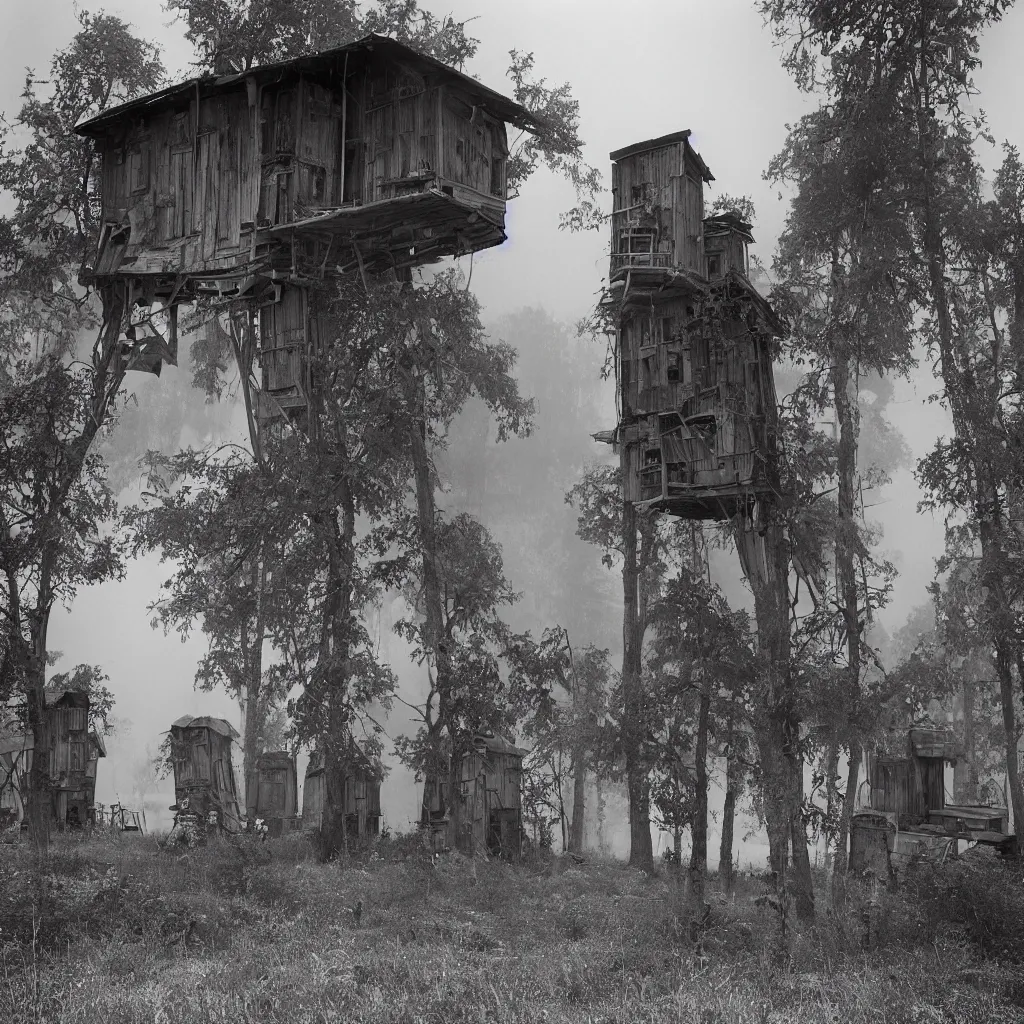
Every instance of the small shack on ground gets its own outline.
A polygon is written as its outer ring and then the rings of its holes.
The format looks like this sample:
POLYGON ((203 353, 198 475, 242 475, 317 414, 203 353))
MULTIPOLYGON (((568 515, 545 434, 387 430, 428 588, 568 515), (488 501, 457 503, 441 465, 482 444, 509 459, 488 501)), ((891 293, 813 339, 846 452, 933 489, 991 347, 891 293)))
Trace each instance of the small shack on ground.
MULTIPOLYGON (((61 686, 49 686, 44 691, 46 721, 49 734, 49 781, 53 820, 59 827, 84 825, 95 820, 95 796, 98 759, 106 756, 104 740, 92 722, 90 699, 87 691, 61 686)), ((25 820, 29 776, 33 762, 34 738, 21 719, 11 718, 0 732, 0 817, 16 821, 25 820)))
POLYGON ((926 716, 911 725, 906 734, 906 746, 902 752, 890 753, 877 749, 865 752, 866 778, 860 794, 868 798, 856 811, 851 828, 850 870, 882 872, 883 842, 893 868, 900 869, 916 858, 941 862, 957 855, 960 840, 1003 848, 1010 846, 1006 808, 947 805, 945 797, 945 765, 956 762, 960 751, 952 729, 937 724, 926 716))
POLYGON ((449 810, 448 779, 439 775, 425 778, 421 820, 431 831, 434 850, 467 846, 471 836, 473 853, 486 851, 491 855, 510 860, 519 860, 522 850, 522 761, 527 752, 500 735, 480 732, 474 738, 472 751, 463 757, 460 779, 460 794, 464 836, 454 836, 449 810))
POLYGON ((208 822, 214 814, 219 827, 230 832, 241 831, 241 816, 231 757, 232 742, 240 736, 232 725, 224 719, 186 715, 175 721, 170 730, 171 755, 173 763, 175 794, 175 809, 180 809, 185 801, 190 812, 208 822))
POLYGON ((252 801, 252 807, 247 809, 247 816, 263 820, 267 825, 272 836, 276 836, 293 827, 298 813, 297 772, 295 759, 287 750, 262 753, 256 760, 254 785, 250 788, 247 799, 252 801))
MULTIPOLYGON (((384 772, 355 742, 351 740, 344 784, 344 816, 347 833, 352 840, 380 835, 381 821, 380 790, 384 772)), ((302 830, 319 830, 322 826, 326 794, 324 762, 322 752, 313 751, 305 774, 302 807, 302 830)))

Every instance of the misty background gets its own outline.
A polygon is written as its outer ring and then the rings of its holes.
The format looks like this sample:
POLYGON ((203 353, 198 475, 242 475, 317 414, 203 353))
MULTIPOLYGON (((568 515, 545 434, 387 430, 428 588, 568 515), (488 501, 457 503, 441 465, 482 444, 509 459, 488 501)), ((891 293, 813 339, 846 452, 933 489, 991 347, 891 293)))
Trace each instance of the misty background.
MULTIPOLYGON (((506 616, 513 627, 537 632, 557 622, 566 627, 575 648, 594 643, 621 661, 621 576, 602 567, 598 550, 575 537, 576 512, 562 500, 587 463, 612 459, 611 448, 593 441, 589 434, 614 426, 614 385, 601 379, 602 346, 576 336, 575 322, 590 311, 607 270, 608 239, 604 233, 573 235, 558 230, 559 214, 575 202, 571 186, 542 168, 508 206, 506 244, 462 260, 491 334, 518 348, 521 391, 537 401, 533 436, 498 444, 482 407, 468 406, 437 464, 444 488, 437 505, 446 512, 469 511, 483 522, 503 548, 507 576, 522 598, 506 616)), ((753 252, 768 270, 789 199, 762 180, 762 171, 783 143, 788 125, 810 109, 814 100, 797 92, 750 0, 544 0, 499 4, 482 0, 423 1, 424 9, 470 22, 466 30, 482 42, 467 71, 501 92, 511 87, 502 77, 509 49, 534 52, 538 74, 555 83, 569 81, 580 104, 580 134, 587 143, 585 158, 609 179, 609 151, 684 128, 717 179, 704 193, 708 206, 718 194, 751 195, 757 212, 753 252)), ((133 795, 170 723, 183 714, 215 714, 239 726, 239 706, 225 693, 194 690, 195 669, 206 647, 200 631, 185 639, 152 628, 148 609, 172 570, 155 555, 131 562, 125 580, 82 590, 71 608, 55 610, 50 627, 50 647, 62 653, 58 671, 83 663, 101 665, 116 700, 117 725, 98 773, 97 801, 136 804, 133 795)), ((904 439, 910 456, 891 469, 892 483, 865 496, 869 516, 884 532, 879 551, 900 570, 890 603, 878 616, 878 636, 893 635, 924 602, 944 540, 942 517, 919 513, 913 466, 950 427, 945 410, 929 400, 936 388, 930 364, 923 358, 911 379, 894 382, 882 415, 904 439)), ((243 411, 232 401, 210 404, 192 385, 185 345, 177 369, 165 367, 160 379, 133 372, 127 384, 134 396, 106 450, 123 503, 137 502, 143 489, 136 461, 149 447, 171 452, 185 445, 247 440, 243 411)), ((28 4, 4 4, 6 35, 0 46, 0 109, 12 123, 28 69, 44 80, 53 52, 67 43, 78 28, 73 0, 36 0, 28 4)), ((983 109, 996 142, 1015 133, 1024 101, 1024 77, 1013 72, 1024 33, 1024 9, 1016 7, 982 40, 977 109, 983 109)), ((190 48, 159 0, 136 0, 104 6, 162 48, 165 66, 177 77, 190 77, 190 48)), ((425 670, 413 664, 391 625, 402 613, 396 600, 371 620, 381 651, 400 679, 399 697, 415 703, 425 691, 425 670)), ((384 748, 390 771, 381 790, 385 823, 394 830, 406 830, 418 814, 420 789, 384 748)), ((751 606, 735 555, 716 554, 712 574, 734 607, 751 606)), ((761 864, 767 853, 746 814, 737 825, 740 865, 761 864)), ((607 831, 613 853, 629 849, 624 800, 609 797, 607 831)), ((149 783, 149 826, 169 825, 172 783, 149 783)), ((398 702, 383 723, 389 738, 415 727, 398 702)), ((987 170, 995 169, 999 149, 980 146, 987 170)), ((779 376, 780 398, 797 377, 784 368, 779 376)), ((711 810, 720 810, 723 795, 713 788, 711 810)), ((714 821, 709 849, 718 849, 714 821)), ((300 788, 306 758, 299 757, 300 788)))

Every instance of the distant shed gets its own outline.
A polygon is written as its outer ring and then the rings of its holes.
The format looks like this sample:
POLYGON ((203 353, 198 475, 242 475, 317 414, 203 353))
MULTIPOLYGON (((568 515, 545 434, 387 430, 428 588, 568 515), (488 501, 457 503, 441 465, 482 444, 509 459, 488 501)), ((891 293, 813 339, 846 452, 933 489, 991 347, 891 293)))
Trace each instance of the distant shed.
POLYGON ((232 725, 224 719, 186 715, 175 721, 170 730, 176 805, 180 807, 186 798, 191 811, 205 818, 215 812, 219 825, 227 831, 236 832, 241 830, 241 816, 231 757, 232 742, 240 736, 232 725))
POLYGON ((252 795, 254 816, 266 822, 272 835, 276 835, 290 827, 298 812, 297 771, 295 758, 288 751, 263 752, 257 759, 255 774, 255 791, 252 795))
MULTIPOLYGON (((88 692, 61 686, 49 686, 44 691, 47 725, 49 732, 49 779, 53 819, 59 826, 84 824, 95 820, 95 795, 98 759, 107 756, 104 741, 92 724, 91 705, 88 692)), ((17 821, 25 818, 28 777, 33 761, 34 742, 32 734, 21 721, 11 721, 0 734, 0 808, 17 821)))
MULTIPOLYGON (((464 756, 460 776, 460 798, 463 806, 462 819, 465 832, 472 836, 473 850, 486 850, 493 855, 516 861, 522 854, 522 761, 527 752, 496 733, 481 734, 474 737, 473 750, 464 756)), ((453 836, 448 804, 448 778, 428 776, 424 782, 422 819, 432 830, 435 847, 457 847, 459 837, 453 836)))
MULTIPOLYGON (((349 765, 344 782, 344 817, 348 835, 354 839, 380 835, 381 810, 380 789, 384 773, 353 741, 350 751, 349 765)), ((326 793, 323 757, 320 752, 313 752, 305 773, 302 808, 302 830, 318 830, 322 827, 326 793)))

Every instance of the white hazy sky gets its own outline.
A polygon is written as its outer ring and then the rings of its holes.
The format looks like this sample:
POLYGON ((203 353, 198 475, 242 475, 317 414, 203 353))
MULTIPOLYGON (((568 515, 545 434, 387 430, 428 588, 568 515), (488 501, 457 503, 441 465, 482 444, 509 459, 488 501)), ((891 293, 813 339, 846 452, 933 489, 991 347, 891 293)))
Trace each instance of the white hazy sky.
MULTIPOLYGON (((436 14, 475 19, 469 28, 483 43, 470 70, 496 89, 505 89, 509 49, 535 52, 537 72, 552 82, 570 81, 578 101, 588 160, 607 176, 609 151, 633 142, 685 128, 717 179, 709 192, 750 193, 758 211, 755 252, 768 264, 785 215, 786 203, 760 176, 783 142, 787 125, 809 109, 812 101, 799 94, 779 65, 779 55, 751 0, 451 0, 424 4, 436 14)), ((100 799, 129 790, 129 763, 146 743, 156 743, 173 718, 188 711, 238 716, 226 696, 193 693, 192 678, 201 647, 194 639, 185 645, 151 630, 145 609, 167 572, 152 559, 133 564, 126 582, 95 588, 79 598, 70 614, 56 613, 51 643, 66 654, 64 664, 101 663, 110 674, 120 715, 133 723, 105 770, 100 799)), ((508 243, 475 258, 473 285, 489 319, 524 306, 542 306, 562 320, 576 321, 592 303, 605 269, 603 236, 571 236, 557 230, 559 212, 573 205, 571 188, 543 172, 530 181, 507 217, 508 243)), ((901 625, 911 607, 922 602, 942 540, 942 523, 916 513, 918 493, 910 473, 900 473, 872 511, 885 528, 885 546, 903 573, 884 624, 891 630, 901 625)), ((73 0, 2 0, 6 28, 0 46, 0 110, 15 114, 27 66, 44 78, 52 53, 69 41, 77 28, 73 0)), ((983 41, 979 99, 996 139, 1024 144, 1018 113, 1024 106, 1024 78, 1016 70, 1024 37, 1024 9, 1017 7, 983 41)), ((922 368, 913 381, 900 386, 891 416, 919 458, 948 426, 942 410, 925 400, 934 388, 929 368, 922 368)), ((166 67, 174 73, 185 71, 190 54, 179 28, 156 0, 107 0, 103 9, 130 22, 141 35, 162 45, 166 67)), ((385 799, 399 819, 413 808, 385 790, 385 799)))

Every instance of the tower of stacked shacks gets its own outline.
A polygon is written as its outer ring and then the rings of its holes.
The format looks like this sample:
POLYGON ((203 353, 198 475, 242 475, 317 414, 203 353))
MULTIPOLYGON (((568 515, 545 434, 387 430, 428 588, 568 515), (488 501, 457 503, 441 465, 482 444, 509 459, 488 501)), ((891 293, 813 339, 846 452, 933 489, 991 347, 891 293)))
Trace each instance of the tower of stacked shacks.
POLYGON ((613 194, 611 261, 607 305, 616 333, 617 426, 595 437, 616 445, 620 455, 625 500, 637 509, 697 520, 752 516, 755 505, 774 493, 771 453, 777 416, 772 364, 772 338, 782 332, 778 319, 748 278, 747 247, 753 240, 750 227, 735 211, 705 218, 703 187, 715 179, 689 140, 688 130, 623 148, 611 154, 613 194))
POLYGON ((496 246, 505 241, 506 176, 509 153, 506 124, 531 132, 544 126, 522 106, 448 66, 388 38, 372 34, 352 44, 236 74, 195 78, 108 110, 76 127, 78 133, 94 140, 101 171, 99 248, 82 278, 95 285, 103 303, 102 347, 110 355, 109 370, 134 369, 160 374, 162 363, 177 364, 179 310, 199 302, 210 317, 220 310, 243 318, 244 328, 232 339, 248 406, 261 426, 289 421, 304 433, 315 433, 318 404, 317 358, 332 342, 322 304, 324 283, 345 275, 403 277, 412 268, 496 246))

